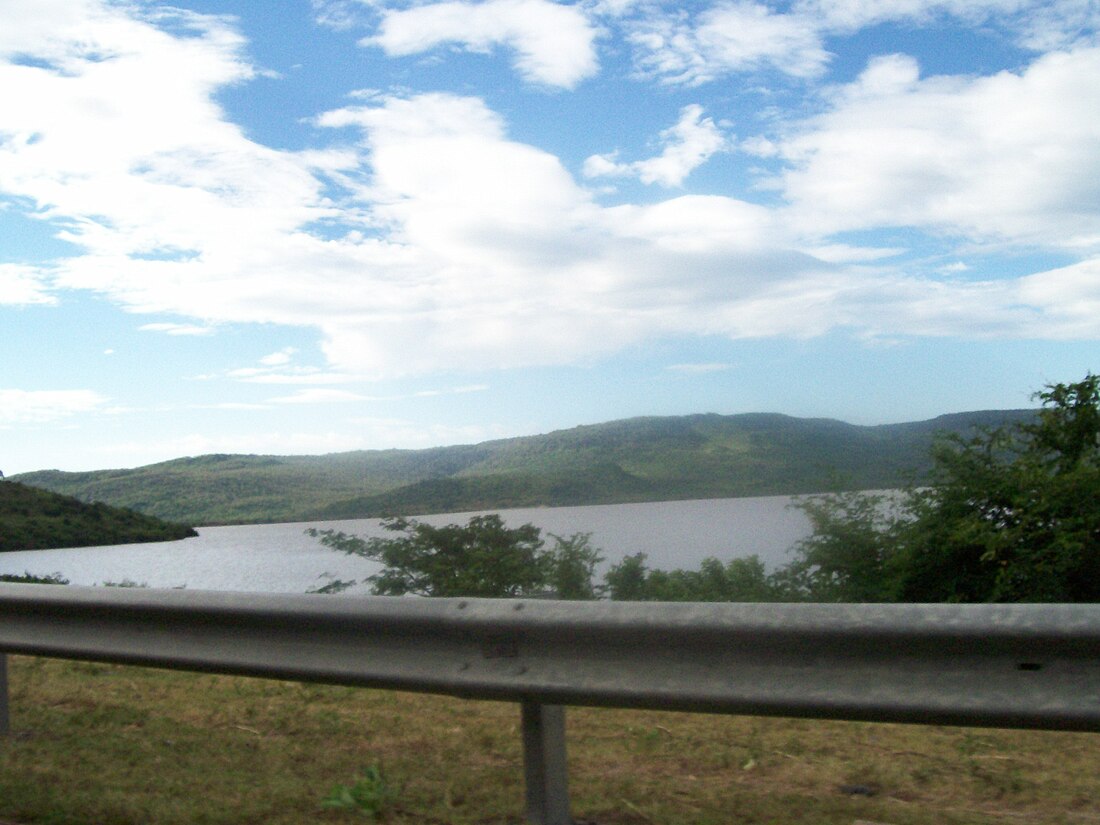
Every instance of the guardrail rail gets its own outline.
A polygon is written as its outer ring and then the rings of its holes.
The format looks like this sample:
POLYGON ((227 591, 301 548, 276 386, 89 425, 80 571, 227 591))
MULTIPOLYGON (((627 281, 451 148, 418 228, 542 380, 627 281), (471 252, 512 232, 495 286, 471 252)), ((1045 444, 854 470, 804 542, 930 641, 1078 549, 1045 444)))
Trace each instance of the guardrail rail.
POLYGON ((587 705, 831 719, 1100 731, 1100 605, 869 605, 574 602, 541 600, 445 599, 263 594, 2 584, 0 596, 0 731, 7 727, 5 652, 513 701, 521 704, 527 819, 537 825, 564 825, 570 822, 565 757, 564 706, 587 705))

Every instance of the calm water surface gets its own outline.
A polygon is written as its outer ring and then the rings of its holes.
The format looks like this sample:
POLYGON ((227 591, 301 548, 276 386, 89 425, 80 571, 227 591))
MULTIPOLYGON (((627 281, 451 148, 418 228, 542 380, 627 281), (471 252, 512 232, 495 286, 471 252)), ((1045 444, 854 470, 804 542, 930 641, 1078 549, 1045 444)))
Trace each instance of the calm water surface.
MULTIPOLYGON (((190 589, 304 593, 335 578, 360 581, 380 569, 376 563, 330 551, 304 533, 306 527, 331 528, 364 536, 386 535, 377 519, 198 528, 199 536, 181 541, 56 550, 24 551, 0 554, 0 573, 62 574, 74 584, 89 585, 128 580, 157 588, 186 587, 190 589)), ((554 508, 496 510, 512 528, 529 522, 547 532, 565 536, 578 532, 591 532, 593 545, 602 548, 607 559, 604 568, 631 553, 645 552, 651 568, 694 568, 709 555, 724 560, 758 554, 770 570, 788 562, 787 549, 809 533, 809 523, 801 511, 789 508, 791 497, 779 496, 554 508)), ((431 524, 465 523, 471 513, 419 517, 431 524)), ((367 592, 367 586, 361 584, 349 592, 367 592)))

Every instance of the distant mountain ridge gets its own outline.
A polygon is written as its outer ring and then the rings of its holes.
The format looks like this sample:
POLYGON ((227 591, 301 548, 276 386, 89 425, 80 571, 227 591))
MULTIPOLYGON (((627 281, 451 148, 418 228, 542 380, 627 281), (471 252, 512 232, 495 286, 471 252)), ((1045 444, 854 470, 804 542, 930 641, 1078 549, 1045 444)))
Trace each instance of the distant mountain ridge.
POLYGON ((210 455, 179 459, 132 469, 83 472, 40 471, 18 475, 19 481, 89 501, 101 501, 174 521, 199 524, 311 520, 490 509, 821 492, 839 487, 858 489, 890 487, 918 480, 929 469, 928 450, 936 431, 963 432, 1020 420, 1035 414, 1033 410, 1003 410, 952 414, 925 421, 864 427, 830 419, 807 419, 767 413, 730 415, 709 414, 624 419, 537 435, 430 449, 357 451, 318 456, 210 455))

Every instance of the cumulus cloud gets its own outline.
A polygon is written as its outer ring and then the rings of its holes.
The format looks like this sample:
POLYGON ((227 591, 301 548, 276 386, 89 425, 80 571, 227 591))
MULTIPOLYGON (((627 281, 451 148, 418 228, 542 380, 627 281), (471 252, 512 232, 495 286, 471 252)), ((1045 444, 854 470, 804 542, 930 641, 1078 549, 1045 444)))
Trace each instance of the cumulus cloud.
POLYGON ((142 325, 138 328, 142 331, 162 332, 162 333, 175 336, 191 336, 198 337, 211 335, 215 331, 210 327, 191 324, 185 324, 169 322, 157 322, 142 325))
POLYGON ((56 299, 48 290, 42 273, 36 267, 7 263, 0 263, 0 305, 22 305, 55 303, 56 299))
POLYGON ((619 7, 593 7, 627 32, 640 74, 671 85, 697 85, 738 73, 773 70, 794 79, 811 80, 823 76, 833 58, 824 43, 828 37, 851 34, 883 23, 928 24, 944 17, 997 29, 1024 48, 1040 52, 1096 44, 1100 20, 1100 7, 1092 0, 799 0, 783 12, 756 0, 720 0, 692 13, 678 4, 624 3, 619 7))
POLYGON ((695 103, 683 108, 680 120, 676 125, 662 132, 660 138, 664 148, 660 155, 649 159, 627 163, 618 163, 616 154, 591 156, 585 162, 583 170, 586 177, 615 176, 636 176, 645 184, 658 183, 667 187, 679 186, 693 170, 707 161, 713 154, 726 148, 727 140, 711 118, 703 118, 703 108, 695 103))
MULTIPOLYGON (((976 241, 1053 244, 1091 254, 1100 208, 1096 109, 1100 69, 1095 48, 1043 56, 1024 71, 983 78, 927 78, 908 57, 880 58, 855 83, 834 89, 819 115, 788 127, 769 141, 786 207, 765 206, 730 196, 689 194, 642 204, 603 205, 554 154, 512 137, 505 119, 480 98, 441 93, 367 96, 314 121, 341 148, 295 153, 261 146, 228 121, 215 102, 218 91, 253 76, 232 25, 221 18, 173 17, 171 28, 137 15, 132 6, 87 2, 59 10, 35 4, 0 32, 0 55, 21 55, 0 63, 0 189, 32 204, 79 252, 51 265, 51 285, 97 291, 134 311, 197 319, 196 327, 232 321, 304 325, 321 330, 327 368, 295 367, 279 354, 228 375, 244 381, 319 386, 383 376, 457 368, 477 370, 584 361, 654 337, 812 335, 843 327, 871 335, 1019 332, 1056 336, 1060 328, 1087 329, 1088 320, 1049 300, 1051 284, 1079 290, 1081 307, 1091 307, 1087 269, 1025 281, 921 280, 881 263, 893 251, 840 243, 831 234, 883 226, 930 228, 976 241)), ((719 129, 689 106, 655 158, 623 165, 642 178, 673 186, 721 145, 719 129)), ((821 65, 814 41, 770 35, 774 13, 743 3, 721 5, 694 25, 737 13, 758 22, 772 46, 758 58, 727 58, 725 65, 821 65)), ((0 278, 34 286, 36 274, 7 266, 0 278)), ((303 392, 286 399, 324 400, 303 392)))
POLYGON ((641 73, 669 84, 699 85, 730 73, 772 69, 796 78, 812 78, 821 76, 831 57, 823 46, 818 24, 813 18, 801 15, 776 13, 766 5, 748 0, 715 4, 691 18, 680 13, 647 14, 634 19, 630 24, 630 38, 637 51, 636 62, 641 73))
POLYGON ((1004 30, 1021 46, 1038 51, 1058 49, 1094 41, 1100 18, 1100 7, 1092 0, 799 0, 793 7, 796 14, 818 21, 822 31, 849 32, 886 22, 899 21, 923 23, 939 17, 952 17, 972 25, 992 25, 1004 30))
POLYGON ((293 347, 286 347, 282 349, 261 358, 260 359, 260 364, 266 367, 279 367, 288 364, 296 353, 297 349, 293 347))
POLYGON ((53 422, 80 414, 102 409, 109 399, 100 394, 89 390, 40 390, 0 389, 0 426, 19 424, 36 424, 53 422))
POLYGON ((571 88, 598 71, 595 43, 596 31, 579 7, 562 5, 548 0, 484 0, 478 3, 453 0, 417 6, 409 9, 385 11, 377 34, 362 41, 363 45, 379 46, 390 56, 418 54, 451 42, 473 52, 489 52, 495 47, 502 46, 513 50, 515 68, 527 81, 558 87, 571 88))
POLYGON ((828 111, 797 126, 779 149, 789 168, 782 175, 782 189, 792 205, 791 216, 808 232, 825 235, 846 230, 899 226, 932 229, 979 241, 1056 246, 1084 251, 1100 247, 1100 118, 1100 48, 1086 48, 1042 56, 1020 73, 1003 72, 987 77, 920 77, 915 59, 898 55, 874 59, 857 82, 838 90, 828 111))
POLYGON ((1100 258, 1093 258, 1073 265, 1023 277, 1017 284, 1016 291, 1020 305, 1040 308, 1047 321, 1036 334, 1065 339, 1100 339, 1100 258))

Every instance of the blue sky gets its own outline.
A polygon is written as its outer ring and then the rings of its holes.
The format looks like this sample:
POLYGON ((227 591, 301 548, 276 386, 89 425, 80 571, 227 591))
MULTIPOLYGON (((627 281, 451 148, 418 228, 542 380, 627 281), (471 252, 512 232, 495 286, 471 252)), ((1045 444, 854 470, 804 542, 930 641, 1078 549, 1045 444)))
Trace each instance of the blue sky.
POLYGON ((928 418, 948 411, 1027 406, 1044 383, 1077 380, 1100 365, 1100 9, 1091 0, 821 0, 664 3, 640 0, 384 2, 365 0, 110 2, 106 0, 0 0, 0 470, 120 468, 211 452, 287 454, 467 443, 638 415, 772 411, 870 424, 928 418))

